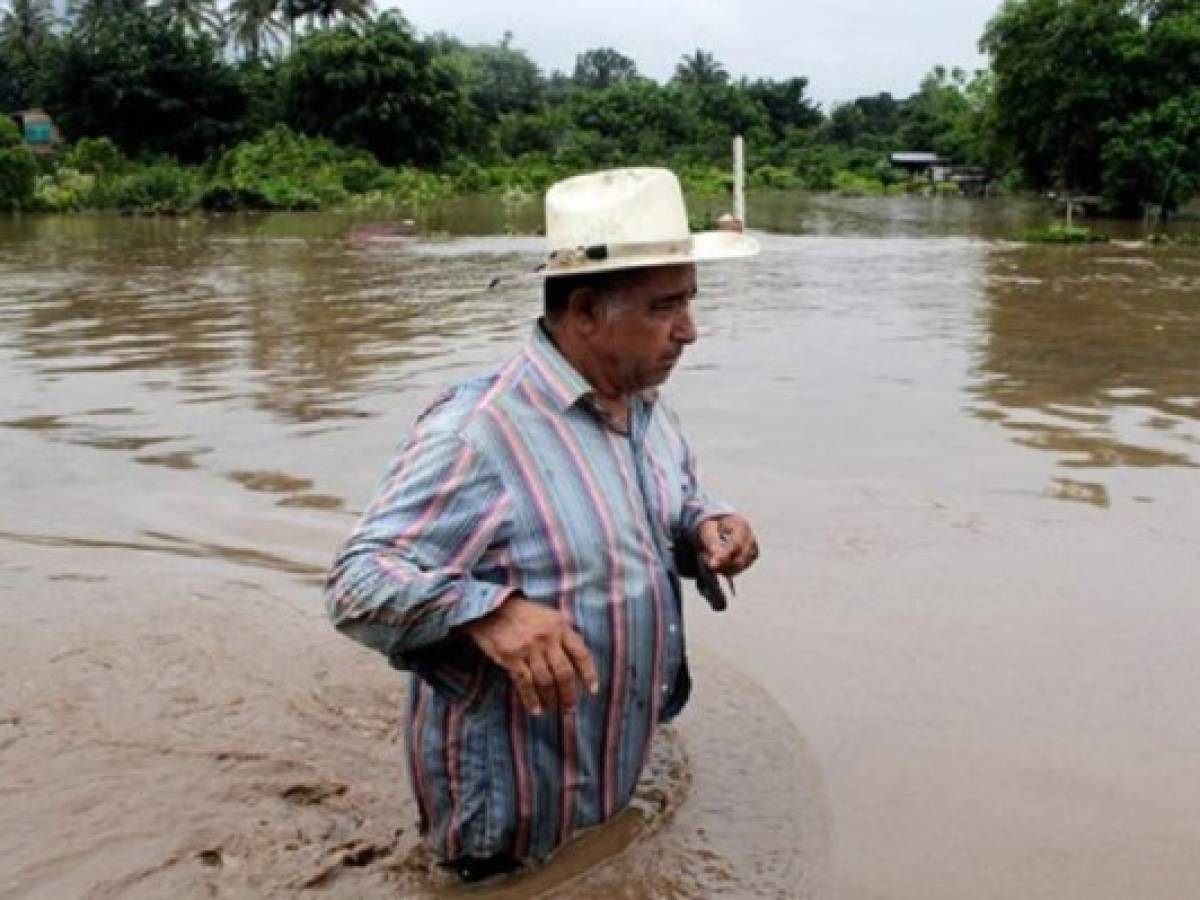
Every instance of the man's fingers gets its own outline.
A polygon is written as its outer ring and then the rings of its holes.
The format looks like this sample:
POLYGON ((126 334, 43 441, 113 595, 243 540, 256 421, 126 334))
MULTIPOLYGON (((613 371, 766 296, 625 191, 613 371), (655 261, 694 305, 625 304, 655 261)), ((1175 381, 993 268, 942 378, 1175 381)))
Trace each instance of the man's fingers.
POLYGON ((582 638, 573 630, 568 630, 563 637, 562 645, 584 684, 591 695, 597 695, 599 688, 598 674, 591 656, 582 638))
POLYGON ((576 674, 563 650, 553 646, 546 654, 549 667, 555 679, 560 707, 564 710, 572 710, 576 705, 577 699, 575 685, 576 674))
POLYGON ((736 560, 736 564, 739 572, 743 571, 750 567, 756 560, 759 554, 757 542, 751 536, 746 545, 740 548, 736 560))
POLYGON ((541 702, 541 709, 552 709, 558 706, 558 692, 555 678, 542 655, 538 654, 529 659, 529 668, 533 678, 534 687, 541 702))
POLYGON ((534 686, 532 673, 527 665, 521 661, 509 670, 510 678, 516 688, 522 703, 532 715, 540 715, 542 711, 542 706, 534 686))

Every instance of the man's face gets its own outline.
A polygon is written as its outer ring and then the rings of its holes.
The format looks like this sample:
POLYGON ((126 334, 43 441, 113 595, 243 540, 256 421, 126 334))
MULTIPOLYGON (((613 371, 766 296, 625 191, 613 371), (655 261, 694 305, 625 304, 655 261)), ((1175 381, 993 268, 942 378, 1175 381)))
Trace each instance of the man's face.
POLYGON ((611 301, 615 304, 596 335, 598 353, 604 360, 614 383, 627 393, 660 386, 668 378, 686 346, 694 342, 697 336, 690 305, 698 290, 694 264, 644 269, 631 273, 619 281, 618 296, 611 301))

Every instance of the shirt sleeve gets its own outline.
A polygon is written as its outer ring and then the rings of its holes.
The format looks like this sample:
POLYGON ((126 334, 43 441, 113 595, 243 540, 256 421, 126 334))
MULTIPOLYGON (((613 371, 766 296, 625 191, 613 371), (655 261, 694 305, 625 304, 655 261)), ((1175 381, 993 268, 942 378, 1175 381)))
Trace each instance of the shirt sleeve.
POLYGON ((683 488, 681 526, 685 534, 693 535, 703 522, 713 517, 730 514, 735 511, 731 505, 707 493, 701 483, 697 459, 684 435, 679 430, 678 434, 682 455, 683 488))
POLYGON ((456 694, 482 659, 470 640, 452 634, 455 628, 489 614, 501 604, 516 588, 474 578, 473 566, 505 529, 511 500, 501 479, 487 461, 455 432, 419 430, 391 466, 362 519, 335 560, 325 589, 328 615, 339 631, 386 655, 394 667, 416 671, 432 683, 456 694))

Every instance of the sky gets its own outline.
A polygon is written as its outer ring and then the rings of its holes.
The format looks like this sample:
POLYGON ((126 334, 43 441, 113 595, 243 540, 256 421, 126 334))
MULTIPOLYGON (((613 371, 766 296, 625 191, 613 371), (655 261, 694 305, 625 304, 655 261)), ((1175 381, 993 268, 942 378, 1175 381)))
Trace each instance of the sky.
POLYGON ((986 65, 976 46, 986 24, 1002 0, 740 0, 471 0, 378 0, 380 8, 398 8, 423 36, 443 30, 468 43, 495 43, 508 31, 513 32, 513 46, 525 51, 545 71, 572 72, 576 54, 598 46, 611 46, 635 60, 641 74, 661 80, 669 78, 679 57, 699 47, 713 53, 734 77, 808 77, 810 95, 828 110, 831 104, 882 91, 904 98, 916 90, 923 76, 937 64, 973 70, 986 65))

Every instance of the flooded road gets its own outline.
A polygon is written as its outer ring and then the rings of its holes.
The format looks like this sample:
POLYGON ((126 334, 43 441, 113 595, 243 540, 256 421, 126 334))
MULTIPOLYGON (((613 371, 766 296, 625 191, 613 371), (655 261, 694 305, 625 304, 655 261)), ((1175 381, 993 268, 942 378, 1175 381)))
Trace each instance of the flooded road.
MULTIPOLYGON (((700 335, 667 389, 703 459, 707 481, 755 521, 765 552, 720 617, 690 595, 696 698, 676 727, 664 732, 634 810, 497 896, 946 898, 977 897, 1113 898, 1190 896, 1200 847, 1200 714, 1194 702, 1200 618, 1193 587, 1200 557, 1200 254, 1176 249, 1016 247, 1000 239, 1023 212, 906 204, 881 216, 862 203, 813 214, 798 235, 766 234, 758 260, 701 270, 700 335)), ((504 237, 355 241, 345 218, 299 216, 218 220, 41 219, 0 222, 0 573, 0 660, 0 897, 417 896, 453 894, 417 846, 398 729, 404 687, 381 659, 335 634, 323 619, 321 574, 416 412, 439 388, 502 358, 525 336, 539 306, 534 282, 489 280, 531 267, 539 241, 504 237)), ((775 227, 799 221, 775 210, 775 227)))

